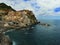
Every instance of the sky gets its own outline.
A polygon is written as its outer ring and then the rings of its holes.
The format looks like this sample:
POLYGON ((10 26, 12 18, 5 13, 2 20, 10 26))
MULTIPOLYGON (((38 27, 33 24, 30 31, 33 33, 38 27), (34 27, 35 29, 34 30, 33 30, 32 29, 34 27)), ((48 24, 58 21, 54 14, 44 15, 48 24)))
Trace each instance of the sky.
POLYGON ((60 0, 1 0, 3 1, 0 0, 0 3, 4 3, 10 6, 16 10, 19 11, 17 10, 21 10, 26 9, 31 10, 37 15, 49 15, 56 16, 60 16, 60 0))

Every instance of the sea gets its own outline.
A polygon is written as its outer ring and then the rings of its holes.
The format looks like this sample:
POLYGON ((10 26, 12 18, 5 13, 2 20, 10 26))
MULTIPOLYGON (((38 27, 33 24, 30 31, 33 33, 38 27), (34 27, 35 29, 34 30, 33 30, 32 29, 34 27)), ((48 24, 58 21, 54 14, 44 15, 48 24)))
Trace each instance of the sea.
MULTIPOLYGON (((6 35, 8 35, 10 38, 13 44, 14 45, 60 45, 60 19, 56 19, 56 16, 55 18, 53 17, 47 17, 49 16, 45 17, 46 16, 42 17, 44 16, 40 17, 38 15, 38 21, 40 21, 40 23, 45 23, 50 25, 51 26, 42 25, 38 24, 36 25, 31 29, 25 29, 23 30, 19 29, 15 31, 7 32, 6 35), (49 18, 50 18, 50 19, 49 20, 49 18), (54 19, 53 20, 53 18, 54 18, 54 19)), ((57 16, 57 18, 58 18, 58 17, 57 16)))

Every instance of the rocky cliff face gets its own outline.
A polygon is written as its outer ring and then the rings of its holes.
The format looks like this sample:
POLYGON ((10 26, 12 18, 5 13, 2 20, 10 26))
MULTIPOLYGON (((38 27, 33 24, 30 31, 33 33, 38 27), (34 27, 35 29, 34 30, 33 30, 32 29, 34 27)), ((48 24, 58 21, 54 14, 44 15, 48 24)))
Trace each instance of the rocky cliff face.
POLYGON ((30 26, 37 23, 37 21, 32 11, 27 10, 23 10, 17 11, 13 9, 9 6, 5 5, 7 4, 1 3, 0 4, 0 45, 12 45, 12 44, 11 40, 7 37, 6 36, 3 32, 5 32, 9 30, 6 28, 12 29, 10 28, 14 28, 14 29, 19 27, 20 28, 24 27, 22 28, 30 26))
POLYGON ((14 27, 26 27, 33 24, 37 22, 37 21, 34 15, 31 11, 27 10, 22 10, 20 11, 15 11, 17 12, 12 11, 8 12, 8 15, 4 16, 3 19, 5 23, 4 26, 9 26, 14 27), (7 24, 8 25, 6 25, 6 24, 7 24))
POLYGON ((13 28, 20 27, 27 27, 31 25, 36 23, 37 21, 32 11, 27 10, 23 10, 17 11, 13 9, 9 6, 5 5, 7 4, 1 3, 0 6, 0 28, 1 26, 4 27, 15 27, 13 28))

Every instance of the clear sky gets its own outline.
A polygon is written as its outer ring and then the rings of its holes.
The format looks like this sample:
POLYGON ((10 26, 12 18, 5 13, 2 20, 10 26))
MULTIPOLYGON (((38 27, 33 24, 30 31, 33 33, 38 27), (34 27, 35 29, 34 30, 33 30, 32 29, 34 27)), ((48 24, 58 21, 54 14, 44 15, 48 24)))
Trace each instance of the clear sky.
POLYGON ((55 16, 60 15, 60 0, 0 0, 0 3, 4 2, 5 3, 8 5, 9 5, 16 10, 28 9, 33 11, 36 15, 51 15, 55 16))

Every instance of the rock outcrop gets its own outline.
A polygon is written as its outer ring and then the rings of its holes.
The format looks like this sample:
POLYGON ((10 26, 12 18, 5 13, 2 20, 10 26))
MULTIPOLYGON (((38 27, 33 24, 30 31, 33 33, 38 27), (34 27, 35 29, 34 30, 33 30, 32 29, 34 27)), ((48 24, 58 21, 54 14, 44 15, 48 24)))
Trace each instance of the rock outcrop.
POLYGON ((37 23, 37 21, 32 11, 28 10, 23 10, 17 11, 12 8, 11 7, 6 5, 7 4, 1 3, 0 4, 0 45, 12 45, 12 44, 11 40, 7 37, 6 37, 5 33, 2 33, 8 31, 8 29, 15 28, 13 29, 18 28, 24 28, 28 27, 37 23))
POLYGON ((7 4, 1 3, 0 6, 0 28, 1 26, 4 27, 9 27, 7 28, 12 27, 14 28, 21 27, 19 28, 23 27, 27 27, 33 24, 37 23, 37 21, 32 11, 28 10, 23 10, 17 11, 13 9, 9 6, 5 5, 7 4))
POLYGON ((31 11, 27 10, 22 10, 20 11, 15 11, 17 12, 12 11, 8 12, 8 15, 4 16, 3 19, 4 21, 7 25, 4 24, 4 26, 11 26, 16 27, 14 26, 19 27, 26 27, 30 25, 35 24, 37 21, 34 15, 31 11))
POLYGON ((27 28, 31 28, 31 26, 38 23, 37 20, 34 15, 32 11, 28 10, 23 10, 17 11, 15 10, 11 7, 3 3, 0 3, 0 32, 5 32, 13 28, 14 29, 20 29, 27 28))

